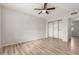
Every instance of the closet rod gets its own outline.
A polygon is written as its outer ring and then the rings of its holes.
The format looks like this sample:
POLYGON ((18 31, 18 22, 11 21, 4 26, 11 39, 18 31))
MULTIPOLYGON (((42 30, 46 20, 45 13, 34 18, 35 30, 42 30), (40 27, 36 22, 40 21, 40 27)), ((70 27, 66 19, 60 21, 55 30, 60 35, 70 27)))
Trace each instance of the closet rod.
POLYGON ((58 21, 63 21, 61 20, 56 20, 55 21, 51 21, 47 22, 50 23, 58 21))

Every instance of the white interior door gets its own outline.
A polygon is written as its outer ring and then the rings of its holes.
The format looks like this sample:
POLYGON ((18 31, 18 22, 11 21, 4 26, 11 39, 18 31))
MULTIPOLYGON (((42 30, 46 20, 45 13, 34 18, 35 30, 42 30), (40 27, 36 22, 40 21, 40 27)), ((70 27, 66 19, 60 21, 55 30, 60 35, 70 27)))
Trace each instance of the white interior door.
POLYGON ((54 23, 54 38, 58 38, 58 22, 56 20, 54 23))
POLYGON ((48 24, 48 37, 53 37, 53 23, 51 22, 49 23, 48 24))
POLYGON ((62 39, 63 35, 62 25, 62 21, 58 20, 59 21, 49 22, 48 25, 48 37, 58 38, 62 39))
POLYGON ((63 31, 62 26, 63 28, 62 21, 59 21, 59 38, 62 39, 63 37, 63 31))

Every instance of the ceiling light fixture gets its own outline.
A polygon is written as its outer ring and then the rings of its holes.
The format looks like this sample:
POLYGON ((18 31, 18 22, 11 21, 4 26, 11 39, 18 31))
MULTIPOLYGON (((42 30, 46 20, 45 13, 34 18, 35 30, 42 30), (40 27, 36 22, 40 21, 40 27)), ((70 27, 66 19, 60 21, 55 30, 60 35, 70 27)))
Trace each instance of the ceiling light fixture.
POLYGON ((42 10, 43 13, 47 12, 45 11, 47 10, 42 10))
POLYGON ((49 14, 48 10, 55 10, 57 8, 55 7, 50 7, 52 8, 47 7, 47 4, 49 3, 44 3, 44 6, 41 8, 36 8, 33 10, 39 10, 41 11, 37 14, 41 14, 42 12, 48 14, 49 14))

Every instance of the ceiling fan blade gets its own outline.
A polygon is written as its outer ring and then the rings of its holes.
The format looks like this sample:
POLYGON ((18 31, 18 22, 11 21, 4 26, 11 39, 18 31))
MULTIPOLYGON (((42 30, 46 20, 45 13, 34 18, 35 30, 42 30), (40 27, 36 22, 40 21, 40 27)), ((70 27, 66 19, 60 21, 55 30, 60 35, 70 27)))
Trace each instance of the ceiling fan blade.
POLYGON ((47 8, 47 10, 54 10, 56 8, 54 7, 52 8, 47 8))
POLYGON ((48 13, 50 12, 46 11, 47 14, 50 14, 48 13))
POLYGON ((44 3, 44 10, 47 9, 47 3, 44 3))
POLYGON ((35 8, 34 10, 43 10, 41 9, 35 8))
POLYGON ((38 13, 39 14, 43 13, 42 12, 42 11, 38 13))

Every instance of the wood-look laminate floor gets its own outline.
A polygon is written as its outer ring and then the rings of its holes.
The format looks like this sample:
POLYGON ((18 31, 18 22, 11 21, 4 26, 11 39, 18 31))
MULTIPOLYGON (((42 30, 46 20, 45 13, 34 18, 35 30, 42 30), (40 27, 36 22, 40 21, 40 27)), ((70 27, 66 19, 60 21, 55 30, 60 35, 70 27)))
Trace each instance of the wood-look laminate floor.
POLYGON ((77 37, 76 41, 72 38, 71 42, 69 43, 67 43, 57 39, 53 39, 49 38, 50 39, 43 39, 31 41, 25 43, 21 43, 7 46, 2 48, 3 49, 0 49, 2 53, 0 54, 3 55, 72 55, 79 54, 79 41, 77 37))

